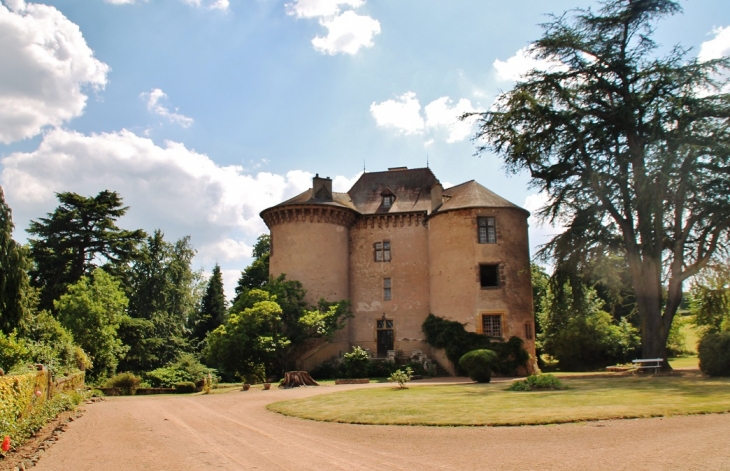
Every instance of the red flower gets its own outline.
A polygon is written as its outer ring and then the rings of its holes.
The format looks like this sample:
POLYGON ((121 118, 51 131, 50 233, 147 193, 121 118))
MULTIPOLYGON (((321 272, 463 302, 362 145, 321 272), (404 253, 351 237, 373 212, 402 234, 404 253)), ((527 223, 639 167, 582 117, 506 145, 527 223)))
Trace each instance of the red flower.
POLYGON ((10 448, 10 437, 6 435, 3 440, 2 443, 1 448, 3 452, 7 452, 10 448))

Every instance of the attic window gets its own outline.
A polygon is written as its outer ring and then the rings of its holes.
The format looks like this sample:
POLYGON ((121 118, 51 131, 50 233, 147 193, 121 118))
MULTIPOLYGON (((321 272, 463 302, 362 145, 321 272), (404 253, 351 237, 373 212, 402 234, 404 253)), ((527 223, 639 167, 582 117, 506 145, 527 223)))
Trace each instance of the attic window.
POLYGON ((385 208, 390 208, 392 205, 394 201, 395 197, 392 195, 384 195, 382 198, 382 206, 385 208))

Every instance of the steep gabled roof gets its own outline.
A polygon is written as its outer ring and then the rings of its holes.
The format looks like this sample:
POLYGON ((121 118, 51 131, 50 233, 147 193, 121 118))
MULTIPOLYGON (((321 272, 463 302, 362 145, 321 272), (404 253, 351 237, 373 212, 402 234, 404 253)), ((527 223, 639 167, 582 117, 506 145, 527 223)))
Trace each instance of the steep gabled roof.
POLYGON ((433 214, 459 209, 480 207, 491 208, 508 208, 519 209, 525 212, 529 215, 529 212, 523 208, 510 202, 473 180, 469 181, 444 190, 443 195, 444 203, 436 209, 433 214))
POLYGON ((351 202, 358 211, 363 214, 390 213, 422 211, 430 211, 431 200, 430 195, 431 187, 439 182, 429 168, 408 169, 400 168, 387 171, 364 173, 348 192, 351 202), (396 197, 390 208, 382 208, 382 197, 385 191, 389 191, 396 197))

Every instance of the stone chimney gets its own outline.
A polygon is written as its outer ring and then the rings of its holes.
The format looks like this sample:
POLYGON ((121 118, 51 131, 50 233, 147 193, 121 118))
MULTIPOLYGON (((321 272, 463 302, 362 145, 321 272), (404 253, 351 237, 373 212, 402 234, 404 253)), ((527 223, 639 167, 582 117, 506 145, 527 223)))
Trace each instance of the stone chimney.
POLYGON ((322 179, 317 173, 313 179, 313 186, 312 197, 315 199, 330 201, 333 201, 332 190, 332 180, 328 177, 322 179))
POLYGON ((430 190, 431 202, 431 208, 430 212, 434 211, 443 204, 443 186, 439 183, 437 183, 432 186, 430 190))

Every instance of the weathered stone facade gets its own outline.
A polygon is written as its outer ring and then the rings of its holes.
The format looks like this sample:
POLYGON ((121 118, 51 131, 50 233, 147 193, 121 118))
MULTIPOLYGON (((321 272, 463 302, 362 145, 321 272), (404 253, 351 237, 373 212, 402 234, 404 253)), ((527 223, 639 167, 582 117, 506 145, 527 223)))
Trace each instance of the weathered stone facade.
POLYGON ((315 176, 312 189, 260 213, 271 232, 272 249, 269 274, 276 276, 285 273, 287 278, 301 281, 307 291, 306 300, 312 305, 321 297, 330 301, 351 300, 354 316, 331 343, 322 345, 302 358, 302 368, 309 368, 356 345, 382 356, 387 350, 422 351, 452 370, 442 353, 434 351, 424 341, 421 325, 429 313, 465 323, 467 330, 505 339, 514 335, 522 338, 529 353, 534 357, 535 353, 527 223, 528 212, 503 199, 473 180, 444 190, 430 169, 395 168, 385 172, 364 173, 348 193, 332 193, 331 180, 315 176))

